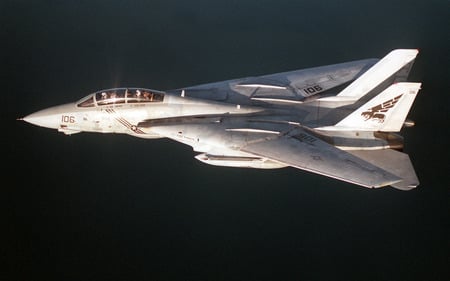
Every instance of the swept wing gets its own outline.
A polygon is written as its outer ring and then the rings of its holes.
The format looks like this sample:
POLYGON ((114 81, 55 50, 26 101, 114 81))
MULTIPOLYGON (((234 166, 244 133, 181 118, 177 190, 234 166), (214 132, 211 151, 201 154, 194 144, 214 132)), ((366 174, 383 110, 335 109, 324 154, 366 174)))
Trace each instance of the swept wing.
POLYGON ((380 187, 394 184, 402 179, 366 161, 347 152, 341 150, 321 140, 301 129, 296 129, 287 135, 281 136, 276 138, 248 144, 240 150, 257 155, 297 168, 319 174, 367 187, 380 187))
POLYGON ((200 122, 164 125, 157 125, 145 122, 138 126, 143 130, 150 130, 164 136, 189 145, 198 151, 213 155, 218 151, 232 150, 245 153, 246 156, 253 156, 279 163, 282 166, 289 166, 334 178, 367 187, 380 187, 400 182, 401 178, 381 168, 347 152, 339 149, 310 133, 298 125, 250 122, 233 118, 211 119, 200 122), (264 130, 265 126, 271 130, 264 130))
POLYGON ((249 104, 253 101, 257 101, 281 103, 301 103, 339 86, 344 85, 354 80, 371 67, 379 60, 376 59, 367 59, 343 63, 292 71, 260 76, 241 78, 206 84, 168 91, 168 92, 182 94, 183 96, 210 100, 230 102, 237 102, 241 104, 249 104))

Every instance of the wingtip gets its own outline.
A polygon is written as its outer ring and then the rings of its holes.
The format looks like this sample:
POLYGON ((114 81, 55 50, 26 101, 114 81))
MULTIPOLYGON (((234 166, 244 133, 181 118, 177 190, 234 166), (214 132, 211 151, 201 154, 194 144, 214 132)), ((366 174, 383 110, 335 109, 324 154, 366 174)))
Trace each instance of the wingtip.
POLYGON ((407 181, 400 181, 400 182, 392 184, 390 186, 396 189, 404 191, 408 191, 413 189, 417 187, 419 184, 419 182, 412 182, 408 183, 407 181))

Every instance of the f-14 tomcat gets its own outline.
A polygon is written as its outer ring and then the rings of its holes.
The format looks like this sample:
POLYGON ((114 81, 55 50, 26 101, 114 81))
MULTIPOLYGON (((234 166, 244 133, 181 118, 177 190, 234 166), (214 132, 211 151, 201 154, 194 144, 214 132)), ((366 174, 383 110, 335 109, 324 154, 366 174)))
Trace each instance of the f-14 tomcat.
POLYGON ((411 127, 414 123, 406 118, 422 83, 405 82, 418 51, 414 49, 396 49, 381 59, 368 59, 255 77, 242 78, 166 91, 127 87, 102 90, 91 94, 77 102, 48 108, 29 115, 21 119, 36 125, 55 129, 69 135, 80 132, 121 133, 143 138, 169 138, 188 145, 198 152, 197 159, 211 165, 269 169, 289 166, 370 188, 389 186, 406 191, 417 186, 419 182, 408 155, 402 152, 403 138, 398 133, 404 127, 411 127))

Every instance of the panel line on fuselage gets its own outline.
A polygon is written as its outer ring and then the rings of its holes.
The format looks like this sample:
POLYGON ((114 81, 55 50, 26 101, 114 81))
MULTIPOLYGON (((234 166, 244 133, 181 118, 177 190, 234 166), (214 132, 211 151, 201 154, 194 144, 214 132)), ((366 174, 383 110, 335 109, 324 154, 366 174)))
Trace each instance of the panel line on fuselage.
POLYGON ((133 125, 128 121, 122 117, 117 117, 117 113, 114 109, 110 108, 106 108, 105 111, 110 114, 112 114, 116 116, 115 119, 117 121, 132 131, 137 134, 145 134, 145 132, 144 132, 138 128, 137 127, 136 125, 133 125))

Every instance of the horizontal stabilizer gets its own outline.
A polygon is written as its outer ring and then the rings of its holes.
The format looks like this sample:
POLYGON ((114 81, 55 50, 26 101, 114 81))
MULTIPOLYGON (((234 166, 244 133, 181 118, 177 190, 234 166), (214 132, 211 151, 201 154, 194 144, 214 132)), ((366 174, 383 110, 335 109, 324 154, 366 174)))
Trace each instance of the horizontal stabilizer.
POLYGON ((404 82, 391 85, 391 86, 378 95, 332 127, 326 129, 339 130, 379 131, 388 132, 396 132, 400 131, 404 123, 408 113, 419 90, 422 83, 408 83, 404 82))
POLYGON ((400 181, 401 178, 362 159, 339 149, 321 140, 301 129, 295 129, 288 134, 291 136, 282 136, 261 141, 249 143, 240 150, 262 157, 290 166, 300 169, 323 175, 333 178, 371 188, 392 185, 400 181))
POLYGON ((383 150, 359 150, 347 151, 347 152, 387 171, 397 176, 403 180, 401 181, 390 185, 393 187, 402 190, 409 190, 414 188, 419 185, 419 181, 417 177, 409 157, 407 154, 403 153, 394 150, 388 149, 383 150))

